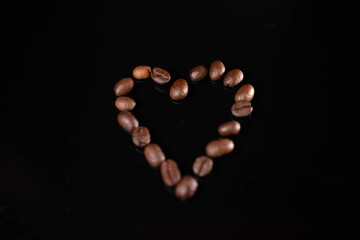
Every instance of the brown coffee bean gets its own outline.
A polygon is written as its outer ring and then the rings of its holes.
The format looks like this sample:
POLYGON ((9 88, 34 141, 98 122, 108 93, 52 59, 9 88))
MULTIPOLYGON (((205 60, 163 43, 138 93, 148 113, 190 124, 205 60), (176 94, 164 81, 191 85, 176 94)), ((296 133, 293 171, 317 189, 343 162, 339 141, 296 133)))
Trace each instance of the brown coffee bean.
POLYGON ((140 147, 144 147, 150 143, 151 139, 150 133, 147 127, 142 126, 138 126, 140 127, 135 128, 132 133, 132 140, 135 146, 140 147))
POLYGON ((163 85, 169 82, 171 78, 169 72, 163 69, 158 67, 154 67, 151 72, 151 78, 157 83, 161 85, 163 85))
POLYGON ((246 101, 241 101, 234 103, 231 108, 232 115, 236 117, 245 117, 251 114, 253 110, 253 107, 252 107, 250 102, 246 101))
POLYGON ((121 96, 117 98, 115 102, 115 106, 121 111, 129 111, 133 110, 136 104, 135 100, 129 97, 123 96, 121 96))
POLYGON ((119 113, 117 117, 118 122, 123 129, 129 132, 132 132, 134 128, 138 127, 139 124, 137 119, 136 118, 131 112, 127 111, 123 111, 119 113))
POLYGON ((212 80, 216 81, 220 80, 223 76, 225 72, 225 65, 219 60, 215 60, 210 66, 209 75, 212 80))
POLYGON ((186 80, 182 79, 179 79, 175 81, 171 87, 170 90, 169 95, 170 93, 170 98, 174 100, 181 100, 185 98, 187 96, 188 92, 188 84, 186 80))
POLYGON ((189 71, 189 76, 192 81, 198 81, 202 80, 207 77, 208 72, 207 68, 203 65, 198 65, 194 67, 189 71))
POLYGON ((208 175, 211 171, 213 167, 213 160, 210 158, 206 156, 200 156, 195 159, 195 160, 192 167, 194 173, 199 176, 202 177, 208 175))
POLYGON ((235 100, 235 102, 244 101, 249 101, 249 102, 253 99, 255 91, 254 92, 254 87, 250 84, 246 84, 244 85, 238 89, 236 93, 234 98, 235 100))
POLYGON ((179 182, 181 178, 181 174, 177 164, 174 160, 169 159, 161 163, 160 170, 161 174, 164 184, 170 187, 174 186, 179 182))
POLYGON ((240 83, 243 80, 244 76, 242 71, 238 69, 234 69, 230 71, 225 75, 223 82, 224 86, 231 87, 233 87, 240 83))
POLYGON ((222 139, 214 140, 209 143, 208 144, 206 147, 206 152, 207 156, 213 158, 220 157, 233 151, 234 147, 234 144, 232 140, 230 139, 224 138, 222 139))
POLYGON ((180 182, 176 185, 175 190, 175 195, 179 198, 184 201, 194 196, 195 193, 198 187, 198 183, 196 179, 193 177, 189 175, 186 175, 181 178, 180 182))
POLYGON ((134 86, 134 82, 132 78, 123 78, 117 82, 114 87, 114 89, 115 95, 120 96, 128 94, 133 88, 134 86))
POLYGON ((133 77, 136 79, 146 79, 150 77, 150 74, 151 70, 150 66, 138 66, 133 69, 133 77))
POLYGON ((158 167, 160 166, 162 162, 164 162, 166 158, 165 155, 158 144, 154 143, 149 143, 144 149, 144 153, 145 157, 149 164, 153 167, 158 167))
POLYGON ((238 134, 241 128, 240 123, 236 121, 230 121, 228 122, 222 123, 218 128, 218 133, 222 136, 229 136, 233 135, 238 134))

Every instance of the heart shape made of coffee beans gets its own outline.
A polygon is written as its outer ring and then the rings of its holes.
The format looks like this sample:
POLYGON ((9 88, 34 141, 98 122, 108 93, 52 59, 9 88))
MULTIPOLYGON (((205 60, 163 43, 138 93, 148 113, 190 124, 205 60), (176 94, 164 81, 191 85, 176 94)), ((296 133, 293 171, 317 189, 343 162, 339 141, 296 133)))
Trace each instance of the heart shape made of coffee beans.
MULTIPOLYGON (((156 168, 160 167, 160 171, 162 179, 165 185, 169 187, 174 187, 175 195, 182 200, 186 200, 193 197, 198 187, 198 180, 193 176, 202 177, 206 176, 212 171, 213 165, 213 158, 218 158, 223 156, 232 152, 235 146, 233 141, 227 137, 238 134, 241 127, 239 122, 234 120, 222 123, 218 128, 218 132, 223 138, 217 139, 209 142, 205 148, 205 154, 196 158, 192 166, 193 175, 188 174, 183 176, 176 162, 171 159, 167 159, 161 148, 157 143, 151 142, 150 130, 145 126, 140 126, 138 120, 131 112, 135 107, 136 103, 134 99, 126 96, 134 87, 135 83, 132 78, 127 77, 119 80, 114 86, 114 90, 116 97, 115 105, 121 112, 117 115, 117 120, 121 127, 132 135, 132 140, 135 146, 140 148, 144 148, 144 155, 147 161, 152 167, 156 168)), ((243 80, 244 76, 242 71, 238 69, 232 69, 225 74, 225 66, 220 60, 215 60, 210 66, 209 70, 203 65, 198 65, 192 68, 189 72, 190 81, 197 82, 202 80, 209 76, 212 81, 220 81, 223 77, 223 85, 230 88, 237 86, 243 80)), ((240 118, 249 116, 253 110, 251 103, 254 95, 254 87, 250 84, 245 84, 236 91, 234 98, 234 103, 231 107, 231 112, 234 117, 240 118)), ((142 66, 138 66, 133 69, 132 75, 134 79, 142 80, 150 78, 157 84, 164 85, 170 82, 171 76, 169 72, 159 67, 142 66)), ((188 81, 180 78, 173 82, 169 91, 170 98, 175 101, 183 100, 188 95, 189 89, 188 81)))

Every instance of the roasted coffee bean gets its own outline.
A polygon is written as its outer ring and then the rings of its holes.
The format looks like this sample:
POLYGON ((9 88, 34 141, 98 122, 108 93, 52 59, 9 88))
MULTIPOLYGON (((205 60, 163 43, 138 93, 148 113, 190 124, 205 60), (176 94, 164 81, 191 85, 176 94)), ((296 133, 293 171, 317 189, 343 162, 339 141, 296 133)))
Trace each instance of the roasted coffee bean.
POLYGON ((212 80, 216 81, 220 80, 223 76, 225 72, 225 65, 219 60, 215 60, 210 66, 209 75, 212 80))
POLYGON ((175 195, 179 198, 184 201, 194 196, 195 193, 198 187, 198 183, 196 179, 193 177, 189 175, 186 175, 181 178, 180 182, 176 185, 175 190, 175 195))
POLYGON ((224 86, 231 87, 233 87, 237 85, 243 80, 244 76, 242 71, 238 69, 234 69, 230 71, 225 75, 223 82, 224 86))
POLYGON ((145 79, 149 78, 151 70, 150 66, 138 66, 133 69, 133 77, 136 79, 145 79))
POLYGON ((189 76, 192 81, 198 81, 202 80, 207 76, 208 72, 207 68, 203 65, 198 65, 194 67, 189 71, 189 76))
POLYGON ((206 147, 206 152, 207 156, 213 158, 220 157, 233 151, 234 147, 234 144, 232 140, 230 139, 224 138, 222 139, 214 140, 209 143, 208 144, 206 147))
POLYGON ((236 93, 234 98, 235 100, 235 102, 244 101, 249 101, 249 102, 253 99, 255 91, 254 92, 254 87, 250 84, 246 84, 244 85, 238 89, 236 93))
POLYGON ((241 101, 234 103, 231 108, 232 115, 236 117, 245 117, 251 114, 253 110, 253 107, 252 107, 250 102, 246 101, 241 101))
POLYGON ((137 119, 136 118, 131 112, 127 111, 123 111, 119 113, 117 117, 118 122, 123 129, 129 132, 132 132, 134 128, 138 127, 139 124, 137 119))
POLYGON ((170 187, 174 186, 179 182, 181 178, 181 174, 177 164, 174 160, 169 159, 161 163, 160 170, 161 174, 164 184, 170 187))
POLYGON ((166 158, 165 155, 158 144, 154 143, 151 143, 145 147, 144 150, 144 154, 146 159, 150 165, 154 167, 158 167, 160 166, 162 162, 164 162, 166 158))
POLYGON ((116 83, 114 87, 114 91, 117 96, 120 96, 128 94, 133 88, 134 86, 134 82, 132 78, 123 78, 116 83))
POLYGON ((169 95, 170 93, 170 98, 174 100, 181 100, 185 98, 187 96, 188 92, 188 84, 186 80, 182 79, 179 79, 175 81, 171 87, 170 90, 169 95))
POLYGON ((223 136, 229 136, 233 135, 238 134, 241 128, 240 123, 236 121, 230 121, 228 122, 222 123, 218 128, 218 133, 223 136))
POLYGON ((115 106, 121 111, 129 111, 133 110, 136 104, 135 100, 129 97, 123 96, 121 96, 117 98, 115 102, 115 106))
POLYGON ((213 167, 213 160, 210 158, 206 156, 200 156, 195 159, 195 160, 192 167, 194 173, 199 176, 202 177, 208 175, 211 171, 213 167))
POLYGON ((150 133, 147 127, 142 126, 138 126, 140 127, 135 128, 132 133, 132 140, 135 146, 140 147, 144 147, 150 143, 151 139, 150 133))
POLYGON ((169 72, 163 69, 158 67, 154 67, 151 72, 151 78, 157 83, 161 85, 163 85, 169 82, 171 78, 169 72))

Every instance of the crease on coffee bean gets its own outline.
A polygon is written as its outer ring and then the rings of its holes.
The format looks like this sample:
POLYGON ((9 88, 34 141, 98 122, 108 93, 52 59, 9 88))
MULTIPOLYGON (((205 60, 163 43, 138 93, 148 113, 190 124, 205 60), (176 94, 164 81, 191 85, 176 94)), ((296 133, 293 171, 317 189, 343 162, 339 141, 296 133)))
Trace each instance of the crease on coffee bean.
POLYGON ((140 133, 139 136, 140 139, 139 140, 141 145, 145 145, 143 144, 147 145, 147 142, 150 140, 148 140, 146 135, 148 134, 146 132, 144 135, 143 131, 146 131, 146 128, 142 127, 140 127, 139 132, 140 133), (144 136, 145 134, 145 138, 144 136))
POLYGON ((175 182, 175 178, 174 180, 175 176, 171 173, 171 169, 170 171, 172 163, 168 162, 167 165, 166 171, 171 183, 171 184, 175 182))
POLYGON ((199 175, 203 175, 202 172, 203 169, 206 161, 208 160, 206 159, 200 163, 200 167, 198 171, 198 175, 201 176, 199 175))

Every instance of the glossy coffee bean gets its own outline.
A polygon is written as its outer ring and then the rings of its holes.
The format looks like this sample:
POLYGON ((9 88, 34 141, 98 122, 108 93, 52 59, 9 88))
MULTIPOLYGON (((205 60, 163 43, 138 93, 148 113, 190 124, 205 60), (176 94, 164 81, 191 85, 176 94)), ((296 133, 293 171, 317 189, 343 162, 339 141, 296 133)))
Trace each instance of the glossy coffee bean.
POLYGON ((237 85, 243 80, 244 76, 242 71, 238 69, 234 69, 230 71, 225 75, 223 82, 224 86, 231 87, 233 87, 237 85))
POLYGON ((219 60, 215 60, 210 66, 209 74, 210 78, 214 81, 216 81, 220 80, 223 76, 225 72, 225 65, 219 60))
POLYGON ((194 173, 199 176, 202 177, 203 177, 209 174, 211 171, 213 167, 213 160, 210 158, 206 156, 200 156, 195 159, 195 160, 192 167, 194 173))
POLYGON ((148 128, 143 126, 135 127, 132 133, 132 140, 135 146, 140 147, 144 147, 150 143, 151 139, 150 133, 148 128))
POLYGON ((171 87, 170 90, 169 95, 170 93, 170 98, 174 100, 181 100, 185 98, 187 96, 188 92, 188 84, 186 80, 182 79, 179 79, 175 81, 171 87))
POLYGON ((214 140, 209 143, 208 144, 206 147, 206 155, 209 157, 213 158, 220 157, 233 151, 234 147, 234 144, 232 140, 230 139, 224 138, 222 139, 214 140))
POLYGON ((175 190, 175 195, 179 198, 184 201, 194 196, 195 193, 198 187, 198 183, 196 179, 193 177, 189 175, 186 175, 181 178, 180 182, 176 185, 175 190))
POLYGON ((119 113, 117 117, 118 122, 123 129, 129 132, 131 132, 135 129, 134 128, 138 127, 139 124, 137 119, 136 118, 131 112, 127 111, 123 111, 119 113))
POLYGON ((129 97, 123 96, 121 96, 117 98, 115 102, 115 106, 121 111, 129 111, 133 110, 136 104, 135 100, 129 97))
POLYGON ((120 96, 128 94, 133 88, 134 86, 134 82, 132 78, 124 78, 120 80, 115 84, 114 89, 115 95, 120 96))
POLYGON ((181 178, 181 174, 177 164, 174 160, 169 159, 161 163, 160 170, 163 181, 165 185, 170 187, 174 186, 179 182, 181 178))
POLYGON ((238 89, 236 93, 234 98, 235 100, 235 102, 244 101, 249 101, 249 102, 253 99, 255 91, 254 92, 254 87, 250 84, 246 84, 244 85, 238 89))
POLYGON ((228 122, 222 123, 218 128, 218 133, 222 136, 229 136, 234 135, 239 133, 241 128, 240 123, 236 121, 230 121, 228 122))
POLYGON ((194 67, 189 71, 189 76, 192 81, 198 81, 202 80, 207 77, 208 72, 207 68, 203 65, 198 65, 194 67))
POLYGON ((157 83, 161 85, 163 85, 169 82, 171 78, 170 73, 167 71, 163 69, 158 67, 154 67, 151 72, 151 78, 157 83))
POLYGON ((136 79, 146 79, 150 77, 150 74, 151 70, 150 66, 138 66, 133 69, 133 77, 136 79))
POLYGON ((252 113, 253 109, 250 102, 246 101, 240 101, 235 103, 234 103, 231 108, 232 115, 236 117, 244 117, 248 116, 252 113))
POLYGON ((159 145, 155 143, 151 143, 144 148, 144 153, 145 157, 149 164, 153 167, 158 167, 162 164, 161 163, 165 161, 166 159, 165 155, 159 145))

